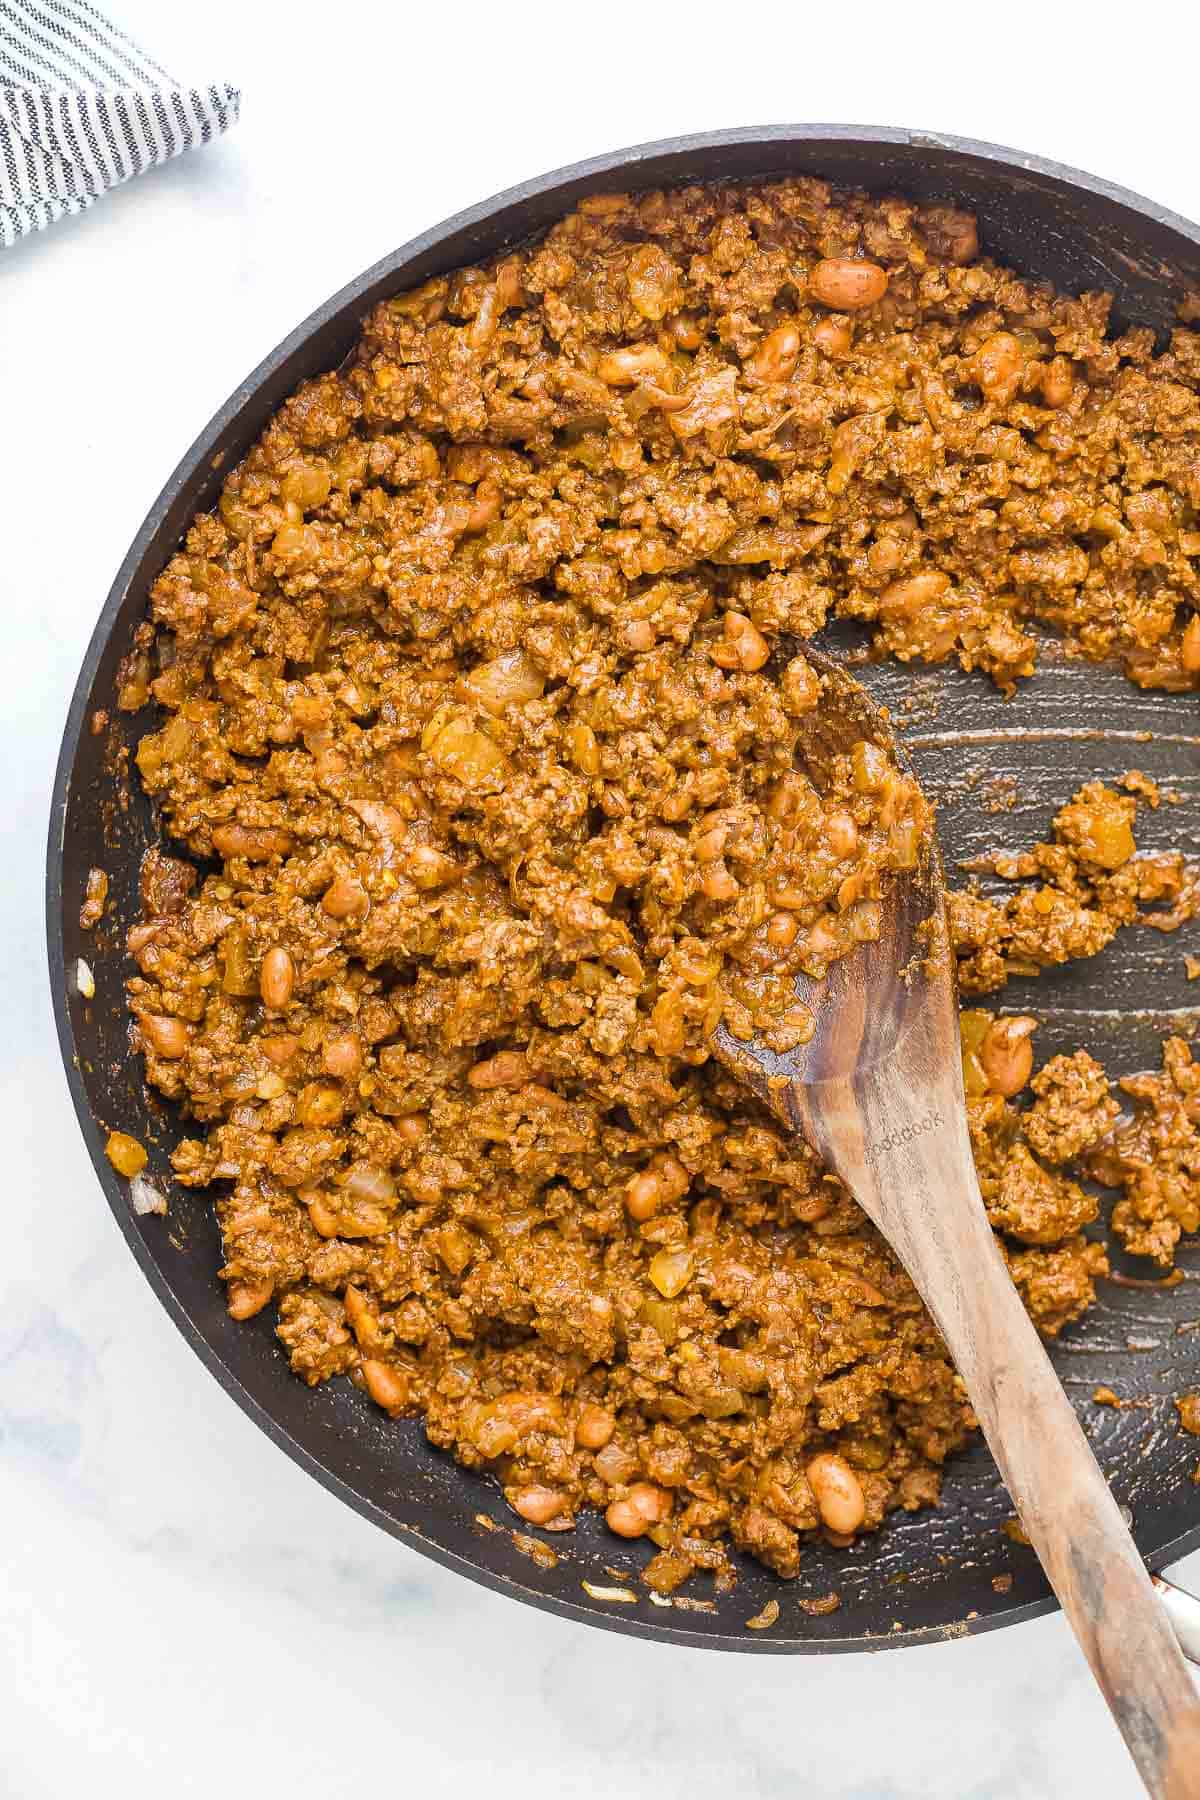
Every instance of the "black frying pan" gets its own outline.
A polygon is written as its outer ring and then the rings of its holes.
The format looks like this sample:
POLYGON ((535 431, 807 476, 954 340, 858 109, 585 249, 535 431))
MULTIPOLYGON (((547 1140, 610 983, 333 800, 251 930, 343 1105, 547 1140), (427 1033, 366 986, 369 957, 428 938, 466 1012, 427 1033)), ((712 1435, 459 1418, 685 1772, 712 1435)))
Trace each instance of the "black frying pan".
MULTIPOLYGON (((93 714, 113 707, 115 673, 156 577, 195 511, 214 503, 223 476, 298 382, 339 362, 375 301, 536 234, 589 192, 806 171, 845 184, 960 202, 978 212, 985 248, 1002 261, 1073 292, 1103 287, 1116 293, 1118 319, 1168 329, 1186 292, 1200 289, 1200 229, 1143 199, 1076 171, 983 144, 901 130, 834 126, 781 126, 698 135, 621 152, 537 179, 457 216, 384 259, 314 313, 232 394, 183 459, 140 529, 103 608, 74 693, 55 782, 48 854, 48 940, 54 1006, 71 1093, 97 1174, 130 1248, 172 1317, 221 1384, 284 1451, 362 1513, 424 1553, 509 1595, 577 1619, 690 1645, 789 1652, 866 1649, 954 1636, 1035 1616, 1055 1604, 1032 1555, 1002 1531, 1012 1509, 983 1448, 954 1460, 938 1512, 898 1518, 849 1552, 807 1549, 799 1581, 788 1585, 746 1560, 736 1590, 719 1601, 596 1598, 583 1587, 619 1588, 608 1569, 636 1571, 647 1550, 616 1541, 593 1516, 552 1541, 559 1563, 543 1570, 516 1545, 499 1491, 429 1447, 419 1421, 394 1425, 345 1381, 310 1390, 290 1375, 266 1314, 239 1326, 224 1311, 217 1232, 208 1197, 164 1180, 182 1120, 146 1090, 126 1036, 124 931, 135 917, 138 861, 157 831, 143 794, 121 790, 121 755, 149 726, 149 716, 121 717, 94 735, 93 714), (170 1218, 138 1218, 102 1151, 107 1130, 119 1125, 152 1145, 150 1171, 170 1190, 170 1218), (82 932, 77 919, 89 866, 109 872, 111 904, 99 932, 82 932), (753 1633, 743 1623, 773 1597, 782 1605, 777 1624, 753 1633), (838 1589, 841 1610, 812 1617, 797 1603, 838 1589), (95 997, 84 1001, 75 978, 81 955, 94 971, 95 997)), ((1196 849, 1200 759, 1194 695, 1140 694, 1117 673, 1048 659, 1040 678, 1007 705, 983 681, 952 671, 868 670, 868 680, 898 711, 917 770, 939 799, 947 867, 981 848, 1030 842, 1080 780, 1138 765, 1184 794, 1190 803, 1143 817, 1142 844, 1196 849)), ((1168 1292, 1105 1283, 1099 1304, 1056 1350, 1056 1359, 1151 1565, 1158 1568, 1200 1544, 1200 1488, 1192 1483, 1200 1442, 1177 1431, 1173 1397, 1200 1384, 1200 1251, 1180 1257, 1188 1280, 1168 1292), (1089 1397, 1101 1382, 1136 1404, 1119 1411, 1097 1407, 1089 1397)), ((1131 930, 1094 963, 1008 987, 1003 1005, 1043 1015, 1039 1054, 1086 1043, 1114 1075, 1155 1063, 1162 1031, 1198 1029, 1181 959, 1200 944, 1131 930)))

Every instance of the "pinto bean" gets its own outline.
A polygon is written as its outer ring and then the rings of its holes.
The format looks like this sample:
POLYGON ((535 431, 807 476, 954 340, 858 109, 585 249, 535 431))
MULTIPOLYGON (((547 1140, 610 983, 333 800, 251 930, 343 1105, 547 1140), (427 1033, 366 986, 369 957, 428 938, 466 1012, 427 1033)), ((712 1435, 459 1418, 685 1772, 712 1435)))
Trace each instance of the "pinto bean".
POLYGON ((880 266, 865 259, 849 257, 825 258, 817 263, 809 278, 809 292, 815 300, 835 311, 856 311, 876 303, 883 298, 888 286, 888 273, 880 266))
POLYGON ((826 317, 817 321, 812 330, 812 340, 824 355, 833 360, 840 360, 848 355, 853 345, 853 328, 848 320, 836 317, 826 317))
POLYGON ((706 897, 718 903, 729 902, 736 898, 740 890, 738 881, 733 877, 722 858, 706 863, 700 885, 706 897))
POLYGON ((186 1054, 189 1042, 189 1032, 185 1022, 174 1016, 146 1013, 138 1016, 138 1027, 144 1042, 161 1057, 168 1060, 177 1060, 186 1054))
POLYGON ((711 651, 713 659, 723 668, 754 672, 762 668, 769 659, 770 649, 768 641, 746 615, 733 611, 726 611, 724 618, 724 638, 711 651))
POLYGON ((824 1524, 832 1531, 849 1537, 862 1526, 865 1515, 865 1501, 861 1485, 854 1471, 844 1458, 834 1453, 821 1453, 807 1464, 806 1474, 824 1524))
POLYGON ((286 856, 292 848, 293 839, 288 832, 270 828, 258 828, 230 824, 213 829, 212 839, 215 850, 224 858, 242 857, 251 862, 270 860, 274 856, 286 856))
POLYGON ((675 384, 675 368, 663 351, 654 345, 639 345, 619 349, 601 356, 596 366, 596 376, 607 386, 633 386, 647 379, 671 391, 675 384))
POLYGON ((754 380, 764 385, 781 383, 789 379, 798 361, 801 344, 800 332, 795 322, 789 321, 778 326, 765 336, 749 359, 747 369, 754 380))
POLYGON ((268 1278, 260 1281, 232 1281, 227 1290, 227 1311, 234 1320, 244 1321, 260 1312, 269 1302, 273 1294, 273 1284, 268 1278))
POLYGON ((291 999, 295 984, 295 967, 291 954, 284 948, 274 945, 264 956, 260 973, 260 992, 264 1004, 269 1010, 278 1011, 285 1010, 291 999))
POLYGON ((640 1537, 653 1526, 669 1518, 673 1507, 673 1500, 669 1490, 648 1482, 633 1483, 625 1497, 612 1503, 606 1511, 606 1522, 617 1535, 630 1538, 640 1537))
POLYGON ((333 1034, 327 1038, 322 1047, 322 1066, 329 1075, 343 1079, 353 1078, 360 1071, 362 1064, 362 1044, 358 1034, 352 1031, 333 1034))
POLYGON ((539 1485, 531 1485, 510 1495, 510 1504, 521 1517, 538 1526, 545 1526, 562 1514, 567 1506, 566 1497, 561 1490, 539 1485))
POLYGON ((630 1216, 640 1223, 649 1219, 664 1205, 686 1193, 690 1185, 690 1179, 682 1164, 674 1157, 667 1155, 655 1159, 651 1166, 635 1175, 627 1185, 625 1203, 630 1216))
POLYGON ((609 1443, 615 1430, 615 1420, 613 1414, 607 1409, 598 1405, 589 1403, 581 1409, 576 1425, 576 1443, 583 1448, 590 1450, 599 1450, 609 1443))
POLYGON ((468 1085, 478 1090, 486 1090, 500 1088, 520 1088, 531 1080, 531 1071, 526 1054, 522 1051, 506 1050, 476 1064, 468 1071, 467 1078, 468 1085))
POLYGON ((950 587, 950 578, 943 571, 925 570, 893 582, 881 594, 879 603, 881 613, 887 618, 915 618, 928 606, 941 599, 950 587))
POLYGON ((365 916, 369 906, 368 896, 358 881, 350 877, 338 875, 323 895, 321 903, 322 908, 330 918, 339 919, 365 916))
POLYGON ((988 1027, 979 1050, 979 1058, 990 1087, 1005 1098, 1010 1098, 1022 1090, 1031 1076, 1033 1061, 1032 1035, 1037 1027, 1037 1022, 1032 1016, 998 1018, 988 1027))

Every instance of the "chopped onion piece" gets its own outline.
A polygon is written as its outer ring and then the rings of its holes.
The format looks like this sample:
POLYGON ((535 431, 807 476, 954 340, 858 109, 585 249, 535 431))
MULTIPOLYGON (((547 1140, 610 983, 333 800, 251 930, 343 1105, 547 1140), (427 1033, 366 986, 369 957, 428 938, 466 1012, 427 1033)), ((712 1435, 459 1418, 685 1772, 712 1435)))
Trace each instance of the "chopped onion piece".
POLYGON ((780 1613, 779 1601, 771 1597, 766 1603, 760 1613, 747 1619, 745 1623, 746 1628, 753 1630, 764 1630, 777 1623, 780 1613))
POLYGON ((584 1579, 581 1583, 584 1590, 591 1597, 598 1600, 625 1603, 636 1603, 638 1595, 627 1587, 609 1587, 596 1585, 584 1579))
POLYGON ((540 697, 544 691, 545 679, 541 672, 524 651, 515 650, 506 652, 476 667, 464 678, 464 685, 478 703, 493 716, 500 717, 508 706, 540 697))
POLYGON ((677 1297, 690 1281, 694 1268, 693 1257, 688 1250, 663 1251, 657 1253, 650 1262, 648 1272, 650 1281, 662 1296, 669 1301, 677 1297))
POLYGON ((387 1206, 396 1199, 396 1185, 388 1171, 365 1161, 354 1163, 341 1182, 345 1193, 354 1200, 367 1202, 380 1206, 387 1206))
POLYGON ((84 959, 79 958, 76 964, 75 972, 76 986, 81 996, 90 1000, 95 996, 95 982, 92 970, 84 959))
POLYGON ((136 1215, 143 1216, 149 1214, 165 1215, 168 1209, 166 1196, 141 1173, 133 1177, 130 1184, 130 1201, 136 1215))

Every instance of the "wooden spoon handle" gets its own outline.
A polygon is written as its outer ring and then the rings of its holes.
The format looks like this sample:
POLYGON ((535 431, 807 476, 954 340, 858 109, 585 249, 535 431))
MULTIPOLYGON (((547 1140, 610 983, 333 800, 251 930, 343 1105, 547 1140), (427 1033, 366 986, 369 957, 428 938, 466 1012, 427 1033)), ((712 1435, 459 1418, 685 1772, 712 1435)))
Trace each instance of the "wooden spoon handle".
POLYGON ((1200 1795, 1200 1700, 1149 1575, 1040 1339, 1009 1277, 984 1212, 965 1130, 948 1106, 936 1126, 891 1145, 885 1140, 845 1175, 869 1214, 887 1216, 887 1232, 939 1325, 1032 1545, 1036 1550, 1151 1795, 1166 1800, 1196 1800, 1200 1795))
POLYGON ((994 1249, 973 1271, 972 1288, 978 1323, 970 1341, 949 1345, 1027 1534, 1071 1624, 1150 1793, 1171 1800, 1200 1797, 1200 1703, 1173 1632, 1117 1504, 1029 1317, 994 1249))

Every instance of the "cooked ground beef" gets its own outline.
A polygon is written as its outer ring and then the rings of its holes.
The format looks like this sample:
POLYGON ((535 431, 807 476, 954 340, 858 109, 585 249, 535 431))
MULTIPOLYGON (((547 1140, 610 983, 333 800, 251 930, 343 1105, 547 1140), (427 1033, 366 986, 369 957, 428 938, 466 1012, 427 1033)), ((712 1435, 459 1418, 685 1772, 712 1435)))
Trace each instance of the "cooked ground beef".
MULTIPOLYGON (((345 1374, 391 1415, 421 1415, 433 1442, 494 1475, 526 1521, 565 1529, 585 1503, 658 1547, 647 1578, 665 1591, 699 1567, 722 1570, 727 1538, 788 1576, 815 1532, 837 1541, 937 1499, 942 1464, 974 1428, 964 1391, 910 1282, 844 1190, 708 1053, 718 1018, 753 1028, 756 1007, 876 933, 889 871, 910 864, 927 821, 921 796, 884 751, 864 739, 817 787, 805 772, 804 735, 821 713, 821 685, 801 646, 832 616, 869 622, 881 653, 985 668, 1004 690, 1035 669, 1039 623, 1152 687, 1200 685, 1200 337, 1182 329, 1160 355, 1146 330, 1108 337, 1105 296, 1062 297, 981 257, 970 215, 791 182, 588 199, 536 245, 377 306, 348 362, 287 401, 163 573, 120 685, 121 704, 161 709, 136 763, 181 854, 148 857, 129 997, 148 1079, 201 1127, 174 1158, 181 1181, 213 1187, 234 1316, 273 1306, 292 1367, 310 1384, 345 1374)), ((1097 1206, 1066 1164, 1120 1186, 1117 1235, 1162 1262, 1199 1222, 1196 1075, 1184 1044, 1167 1045, 1165 1073, 1125 1082, 1135 1116, 1119 1127, 1106 1077, 1083 1051, 1045 1065, 1027 1111, 1014 1104, 1033 1068, 1032 1022, 964 1014, 964 1062, 982 1190, 1024 1300, 1049 1336, 1087 1309, 1106 1253, 1082 1234, 1097 1206)), ((952 903, 963 987, 973 992, 1101 948, 1150 905, 1168 926, 1195 904, 1183 859, 1136 857, 1132 792, 1090 783, 1057 816, 1051 841, 991 868, 1015 886, 1003 903, 970 889, 952 903)), ((778 1042, 801 1042, 811 1021, 793 1006, 778 1042)))

